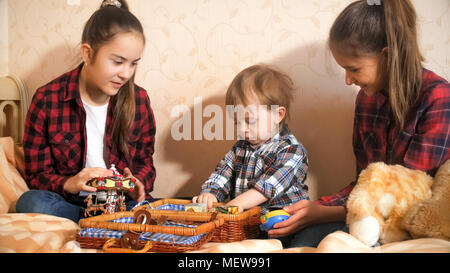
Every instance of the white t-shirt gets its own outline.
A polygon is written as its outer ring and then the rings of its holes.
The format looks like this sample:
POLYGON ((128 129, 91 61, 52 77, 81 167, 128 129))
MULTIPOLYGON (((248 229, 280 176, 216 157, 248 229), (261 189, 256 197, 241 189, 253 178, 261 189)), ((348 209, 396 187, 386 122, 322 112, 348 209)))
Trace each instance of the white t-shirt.
MULTIPOLYGON (((103 168, 107 168, 104 157, 104 138, 106 125, 107 113, 109 102, 105 105, 101 106, 93 106, 88 104, 82 100, 84 108, 86 112, 86 124, 87 146, 87 152, 86 159, 85 168, 99 167, 103 168)), ((100 192, 97 197, 101 201, 106 201, 106 193, 100 192)), ((93 194, 84 191, 80 192, 80 196, 86 196, 89 194, 93 194)))
POLYGON ((86 123, 87 145, 87 152, 86 159, 85 168, 99 167, 103 168, 107 168, 104 157, 104 138, 106 125, 107 113, 109 103, 102 106, 94 106, 90 105, 83 101, 83 105, 85 109, 86 113, 86 123))

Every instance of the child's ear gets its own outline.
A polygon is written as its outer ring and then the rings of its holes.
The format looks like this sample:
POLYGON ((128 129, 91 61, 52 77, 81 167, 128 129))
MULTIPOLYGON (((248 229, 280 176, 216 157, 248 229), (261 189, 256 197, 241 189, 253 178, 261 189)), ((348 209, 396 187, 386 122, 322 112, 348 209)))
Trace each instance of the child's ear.
POLYGON ((91 46, 89 44, 85 43, 84 42, 81 46, 81 55, 83 60, 86 65, 88 65, 92 63, 93 50, 91 46))
POLYGON ((284 119, 286 115, 286 108, 283 106, 279 106, 278 109, 278 118, 277 123, 280 124, 284 119))

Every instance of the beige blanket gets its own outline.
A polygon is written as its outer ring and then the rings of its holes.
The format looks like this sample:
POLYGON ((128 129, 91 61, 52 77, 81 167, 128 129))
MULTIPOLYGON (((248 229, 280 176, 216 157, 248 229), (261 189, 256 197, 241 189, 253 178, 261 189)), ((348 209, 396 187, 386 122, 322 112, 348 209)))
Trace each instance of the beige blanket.
POLYGON ((231 253, 250 253, 254 252, 285 253, 450 253, 450 242, 445 240, 431 238, 425 239, 420 239, 388 244, 381 246, 372 248, 368 247, 358 240, 349 234, 339 231, 329 235, 323 239, 317 248, 304 247, 298 248, 282 249, 280 240, 248 240, 239 242, 223 244, 215 243, 207 243, 199 250, 194 252, 231 253))

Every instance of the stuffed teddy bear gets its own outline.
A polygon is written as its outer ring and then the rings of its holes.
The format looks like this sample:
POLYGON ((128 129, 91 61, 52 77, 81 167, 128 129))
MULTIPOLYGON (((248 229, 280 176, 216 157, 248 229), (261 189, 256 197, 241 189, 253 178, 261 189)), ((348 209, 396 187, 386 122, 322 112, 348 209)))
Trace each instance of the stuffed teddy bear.
POLYGON ((427 237, 440 238, 450 240, 450 159, 439 168, 439 169, 435 176, 432 188, 432 196, 431 198, 413 206, 407 211, 402 222, 402 227, 408 231, 415 238, 427 237))
POLYGON ((433 178, 424 172, 416 170, 409 169, 400 165, 387 165, 381 161, 376 163, 372 163, 364 170, 360 173, 357 184, 352 191, 347 202, 347 223, 349 227, 350 234, 357 238, 368 246, 372 246, 379 242, 383 244, 391 242, 406 240, 410 238, 409 233, 401 227, 401 223, 405 214, 410 207, 431 197, 431 186, 433 182, 433 178))

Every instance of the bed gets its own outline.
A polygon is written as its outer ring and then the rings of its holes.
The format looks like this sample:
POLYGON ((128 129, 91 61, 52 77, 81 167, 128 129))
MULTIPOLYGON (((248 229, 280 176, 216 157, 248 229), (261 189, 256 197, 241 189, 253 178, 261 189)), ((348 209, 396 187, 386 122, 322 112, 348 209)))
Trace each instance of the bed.
MULTIPOLYGON (((75 239, 80 227, 75 223, 67 219, 41 214, 15 213, 15 205, 21 194, 29 189, 22 176, 24 168, 23 151, 21 147, 21 141, 23 134, 24 121, 29 104, 29 99, 27 91, 24 85, 16 76, 0 77, 0 253, 8 252, 12 253, 17 252, 23 253, 52 252, 76 253, 83 252, 100 252, 94 249, 82 249, 75 239)), ((349 234, 342 232, 335 232, 324 238, 317 248, 299 248, 283 249, 280 241, 275 239, 267 240, 248 240, 231 243, 207 243, 200 249, 193 252, 232 253, 265 253, 269 252, 282 253, 307 253, 340 252, 374 253, 401 252, 405 253, 418 252, 450 252, 450 241, 430 238, 394 243, 372 248, 366 246, 349 234)))

